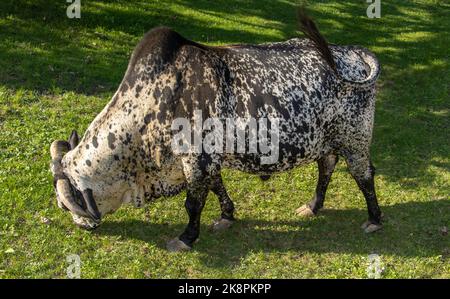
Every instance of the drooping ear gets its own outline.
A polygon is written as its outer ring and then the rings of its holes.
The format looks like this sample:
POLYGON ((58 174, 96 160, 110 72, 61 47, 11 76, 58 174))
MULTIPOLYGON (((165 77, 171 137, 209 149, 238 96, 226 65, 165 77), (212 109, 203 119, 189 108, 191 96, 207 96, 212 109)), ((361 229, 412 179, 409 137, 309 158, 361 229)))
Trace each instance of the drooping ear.
POLYGON ((85 202, 87 212, 88 212, 93 220, 100 220, 101 216, 95 201, 93 197, 93 193, 91 189, 87 189, 81 193, 85 202))
POLYGON ((78 144, 79 142, 79 136, 75 129, 73 130, 70 136, 68 141, 70 145, 70 150, 74 149, 78 144))

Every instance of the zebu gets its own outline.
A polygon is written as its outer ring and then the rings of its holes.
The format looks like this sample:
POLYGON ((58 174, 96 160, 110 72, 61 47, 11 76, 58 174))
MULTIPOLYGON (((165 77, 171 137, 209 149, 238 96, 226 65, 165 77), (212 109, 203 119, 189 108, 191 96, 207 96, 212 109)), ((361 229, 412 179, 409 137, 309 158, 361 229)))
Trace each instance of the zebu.
POLYGON ((380 69, 377 59, 372 53, 362 47, 328 45, 312 21, 305 14, 300 14, 302 29, 308 38, 256 45, 237 45, 218 47, 205 46, 186 39, 168 28, 157 28, 147 33, 134 51, 123 80, 113 98, 91 124, 80 141, 77 133, 73 132, 68 142, 57 140, 51 145, 52 169, 59 206, 71 213, 76 224, 87 229, 96 227, 104 215, 113 212, 124 203, 131 202, 138 207, 159 197, 173 195, 187 189, 186 206, 190 221, 182 234, 168 243, 168 249, 174 251, 190 249, 199 235, 200 217, 209 190, 218 196, 222 212, 220 220, 214 224, 217 229, 228 227, 234 220, 234 206, 222 182, 221 169, 227 167, 257 174, 266 179, 273 173, 316 161, 319 169, 319 177, 313 200, 296 211, 302 216, 313 216, 323 207, 327 187, 339 156, 343 156, 367 203, 369 218, 362 226, 367 233, 381 229, 381 214, 374 189, 374 168, 371 163, 369 149, 371 143, 375 103, 375 85, 380 69), (192 120, 196 111, 200 111, 203 118, 229 119, 251 117, 257 119, 270 118, 280 120, 277 159, 274 163, 261 163, 262 157, 259 153, 205 152, 174 153, 172 143, 175 133, 172 127, 174 120, 181 118, 192 120))

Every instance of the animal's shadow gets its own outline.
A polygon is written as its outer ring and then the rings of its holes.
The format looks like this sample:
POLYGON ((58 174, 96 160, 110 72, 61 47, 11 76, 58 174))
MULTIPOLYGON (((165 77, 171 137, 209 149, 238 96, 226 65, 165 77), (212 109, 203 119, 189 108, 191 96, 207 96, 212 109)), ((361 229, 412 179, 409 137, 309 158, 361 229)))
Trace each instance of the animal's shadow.
MULTIPOLYGON (((218 267, 237 263, 250 252, 292 252, 299 255, 309 252, 320 253, 329 253, 368 254, 374 253, 410 257, 425 257, 442 255, 445 260, 450 256, 450 246, 448 236, 440 229, 448 224, 448 215, 450 215, 450 201, 443 199, 429 202, 417 202, 405 203, 382 207, 385 217, 383 230, 372 234, 366 234, 358 227, 367 216, 366 211, 362 209, 332 210, 323 210, 319 216, 313 219, 309 219, 270 221, 243 218, 237 221, 230 229, 220 232, 214 232, 209 228, 208 223, 203 223, 199 242, 195 243, 194 250, 203 254, 200 255, 204 263, 214 267, 218 267), (423 220, 421 215, 433 215, 423 220)), ((129 220, 120 222, 107 221, 93 233, 101 235, 119 235, 124 238, 141 240, 155 245, 161 249, 165 248, 166 241, 182 232, 185 225, 181 223, 173 224, 157 224, 140 220, 129 220)))

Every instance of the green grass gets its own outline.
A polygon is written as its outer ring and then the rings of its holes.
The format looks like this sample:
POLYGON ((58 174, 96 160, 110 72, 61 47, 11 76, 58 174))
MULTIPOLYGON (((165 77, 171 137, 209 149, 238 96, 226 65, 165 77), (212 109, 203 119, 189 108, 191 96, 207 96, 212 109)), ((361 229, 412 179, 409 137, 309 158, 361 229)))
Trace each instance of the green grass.
POLYGON ((347 172, 344 163, 340 163, 329 188, 325 210, 316 219, 302 220, 295 216, 294 209, 310 200, 315 186, 317 167, 312 165, 277 175, 264 184, 256 177, 230 170, 224 171, 224 181, 237 206, 238 222, 227 232, 213 233, 207 227, 220 214, 217 199, 211 194, 204 212, 201 238, 190 253, 172 254, 165 251, 165 242, 180 233, 188 219, 183 206, 184 194, 161 200, 143 209, 124 208, 106 218, 102 226, 94 232, 87 232, 74 227, 68 214, 57 208, 49 170, 49 145, 53 140, 67 137, 73 128, 82 133, 114 93, 124 73, 131 52, 144 33, 156 25, 168 25, 189 38, 211 45, 278 41, 297 36, 295 20, 295 2, 286 0, 104 1, 82 1, 81 19, 67 19, 65 1, 2 0, 0 4, 0 277, 66 277, 67 254, 79 254, 82 261, 81 277, 133 277, 165 278, 188 277, 286 278, 323 277, 366 277, 367 258, 370 253, 379 253, 384 267, 383 278, 450 277, 450 239, 441 229, 450 225, 450 116, 450 51, 450 6, 446 0, 382 1, 382 18, 367 19, 365 1, 315 1, 311 5, 311 13, 331 43, 364 45, 376 53, 382 65, 378 96, 372 153, 378 176, 376 182, 380 204, 386 216, 384 230, 371 235, 364 234, 358 226, 367 218, 364 198, 347 172), (42 216, 51 219, 51 224, 42 223, 42 216))

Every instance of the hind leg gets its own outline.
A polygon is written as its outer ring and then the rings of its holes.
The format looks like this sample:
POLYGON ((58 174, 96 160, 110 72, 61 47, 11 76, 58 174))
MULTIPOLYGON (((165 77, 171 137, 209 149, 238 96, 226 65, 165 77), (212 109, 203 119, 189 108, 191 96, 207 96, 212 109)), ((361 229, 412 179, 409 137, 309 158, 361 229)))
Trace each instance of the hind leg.
POLYGON ((328 185, 330 181, 333 172, 338 161, 338 155, 331 154, 317 161, 319 172, 319 176, 314 196, 310 203, 306 204, 302 206, 296 210, 297 214, 303 217, 307 217, 314 216, 323 206, 328 185))
POLYGON ((221 209, 221 218, 213 223, 213 230, 222 230, 230 227, 235 220, 234 215, 234 205, 227 192, 222 180, 220 173, 214 178, 211 189, 216 196, 218 197, 221 209))
POLYGON ((376 231, 382 228, 381 219, 382 214, 378 204, 374 183, 374 179, 375 169, 372 164, 368 155, 349 155, 346 159, 350 172, 357 183, 359 188, 363 194, 365 198, 368 210, 368 220, 362 225, 362 229, 367 233, 376 231))

